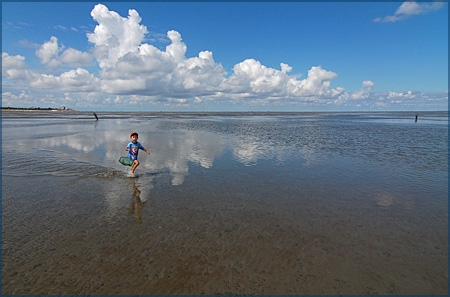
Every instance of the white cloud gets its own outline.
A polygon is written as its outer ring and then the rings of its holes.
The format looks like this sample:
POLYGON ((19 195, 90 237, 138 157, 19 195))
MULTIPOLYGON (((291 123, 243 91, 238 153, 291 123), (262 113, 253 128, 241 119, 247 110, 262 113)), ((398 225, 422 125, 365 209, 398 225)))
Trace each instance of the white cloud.
POLYGON ((40 59, 41 63, 48 65, 50 67, 56 67, 60 65, 60 61, 57 60, 58 55, 63 49, 63 47, 59 47, 58 44, 58 39, 54 36, 52 36, 49 41, 48 41, 43 44, 36 50, 36 54, 40 59))
POLYGON ((136 93, 145 91, 146 87, 145 79, 136 78, 134 79, 126 79, 104 80, 102 82, 102 90, 107 93, 112 94, 119 94, 136 93))
POLYGON ((40 57, 40 62, 51 68, 55 68, 64 64, 72 66, 77 66, 90 65, 92 60, 91 54, 84 52, 71 48, 64 50, 64 45, 59 46, 58 37, 52 36, 50 40, 39 46, 36 52, 36 56, 40 57))
POLYGON ((401 5, 393 15, 389 15, 385 17, 381 18, 376 18, 373 22, 394 22, 404 20, 414 15, 418 15, 427 13, 438 10, 443 7, 444 3, 442 2, 424 3, 420 4, 416 2, 405 2, 401 4, 401 5))
POLYGON ((87 65, 91 64, 92 58, 90 54, 86 52, 82 52, 72 48, 69 48, 63 52, 60 57, 60 61, 67 64, 72 65, 87 65))
POLYGON ((91 15, 98 24, 95 28, 94 33, 87 33, 88 40, 95 45, 95 56, 101 68, 109 67, 113 67, 119 59, 129 53, 136 52, 146 33, 148 32, 146 26, 140 25, 141 19, 137 11, 132 9, 129 10, 128 18, 123 18, 117 13, 113 11, 109 11, 105 5, 97 4, 92 11, 91 15))
MULTIPOLYGON (((8 107, 6 106, 12 107, 17 106, 17 102, 31 102, 33 98, 28 94, 24 91, 21 91, 19 94, 15 94, 11 92, 2 92, 2 106, 8 107)), ((29 107, 34 105, 30 104, 29 107)))
POLYGON ((9 79, 13 79, 24 78, 24 70, 26 66, 25 63, 25 57, 21 56, 22 55, 10 56, 8 53, 2 52, 2 78, 9 79))
POLYGON ((363 81, 361 89, 351 94, 351 98, 355 100, 367 99, 371 93, 372 90, 375 84, 371 81, 363 81))
POLYGON ((30 86, 41 89, 57 89, 63 91, 69 91, 84 92, 93 91, 97 90, 100 83, 98 78, 94 77, 94 75, 90 73, 86 70, 81 68, 76 68, 78 69, 68 71, 63 73, 59 76, 57 76, 46 74, 42 74, 34 80, 35 81, 30 82, 30 86))
POLYGON ((172 30, 167 33, 168 38, 170 39, 172 43, 166 47, 166 53, 168 53, 172 58, 175 63, 177 63, 181 62, 186 59, 185 58, 185 54, 187 49, 186 45, 182 41, 181 34, 176 31, 172 30))
POLYGON ((292 67, 287 64, 283 63, 280 63, 281 69, 283 70, 280 70, 284 73, 287 73, 291 71, 292 69, 292 67))
POLYGON ((308 76, 302 80, 298 80, 298 76, 286 74, 293 69, 288 64, 280 63, 281 71, 276 69, 270 68, 263 65, 260 62, 253 59, 248 59, 235 65, 233 69, 233 74, 223 82, 221 91, 235 96, 233 98, 250 98, 266 96, 271 99, 288 98, 293 98, 301 101, 305 97, 334 97, 342 93, 343 88, 332 89, 330 81, 338 76, 336 73, 325 70, 319 66, 312 67, 308 72, 308 76))
POLYGON ((411 99, 415 98, 418 94, 418 92, 406 91, 408 92, 397 92, 389 91, 388 94, 387 98, 390 99, 397 99, 402 98, 411 99))
MULTIPOLYGON (((289 79, 286 73, 275 69, 266 67, 259 62, 253 59, 248 59, 235 65, 233 69, 233 75, 224 82, 225 89, 232 93, 251 93, 256 94, 278 93, 286 92, 286 88, 283 89, 289 79)), ((283 65, 285 72, 288 67, 284 66, 283 65)))
POLYGON ((298 83, 299 88, 297 88, 297 96, 309 96, 316 95, 320 96, 325 95, 332 95, 332 91, 330 88, 331 85, 330 81, 336 78, 337 74, 333 72, 322 69, 322 67, 318 66, 313 66, 308 72, 308 76, 306 79, 302 80, 298 83))
POLYGON ((207 96, 216 96, 223 93, 232 98, 240 98, 262 96, 278 97, 283 96, 306 96, 323 95, 334 96, 337 92, 330 88, 330 80, 334 79, 337 75, 320 67, 313 67, 308 73, 308 77, 299 82, 296 76, 287 75, 293 68, 281 62, 281 71, 264 66, 260 62, 253 59, 248 59, 235 65, 232 74, 227 78, 225 69, 219 64, 214 61, 212 51, 201 51, 197 57, 186 58, 187 47, 179 32, 172 30, 168 32, 167 36, 171 43, 162 51, 152 45, 142 42, 148 32, 145 26, 139 25, 141 18, 135 10, 129 10, 129 18, 123 18, 116 13, 108 10, 106 6, 99 4, 94 7, 91 15, 99 24, 92 33, 87 34, 88 40, 94 44, 94 50, 97 61, 102 69, 100 76, 103 82, 103 91, 112 94, 136 94, 150 96, 162 96, 176 98, 207 96), (123 38, 126 33, 129 38, 123 38))
POLYGON ((195 57, 183 60, 178 63, 171 76, 173 85, 175 88, 183 92, 187 91, 199 94, 206 94, 216 92, 220 84, 223 80, 226 72, 222 66, 214 61, 212 52, 208 51, 204 51, 199 53, 198 57, 195 57))
POLYGON ((445 4, 442 2, 424 3, 420 4, 416 2, 404 2, 398 9, 395 14, 398 15, 416 15, 426 13, 440 9, 445 4))

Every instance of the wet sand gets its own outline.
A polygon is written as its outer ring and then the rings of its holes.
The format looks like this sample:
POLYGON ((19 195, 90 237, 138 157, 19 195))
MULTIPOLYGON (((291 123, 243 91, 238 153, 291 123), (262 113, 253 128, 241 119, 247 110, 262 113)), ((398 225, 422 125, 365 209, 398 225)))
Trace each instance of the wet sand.
POLYGON ((447 294, 447 244, 446 231, 446 221, 431 221, 428 213, 399 212, 396 208, 377 207, 365 201, 355 201, 356 197, 348 197, 348 190, 334 191, 332 200, 309 196, 316 190, 305 187, 287 187, 282 177, 268 175, 257 183, 245 186, 245 174, 253 174, 250 170, 236 175, 231 179, 219 179, 215 176, 204 177, 201 171, 189 178, 203 180, 195 185, 187 183, 169 190, 158 184, 151 190, 149 199, 141 203, 134 180, 122 178, 26 177, 3 177, 3 189, 9 188, 3 203, 3 294, 117 294, 121 295, 140 294, 424 294, 447 294), (122 199, 117 211, 109 214, 102 195, 107 188, 114 189, 122 199), (423 227, 423 221, 432 226, 433 231, 423 227))
POLYGON ((448 180, 447 126, 424 116, 416 124, 403 114, 351 115, 279 115, 272 117, 214 117, 182 114, 168 117, 143 114, 137 119, 132 115, 99 113, 99 122, 90 114, 63 113, 44 119, 39 112, 35 116, 3 113, 2 158, 2 295, 111 295, 208 294, 349 295, 353 294, 444 295, 448 293, 448 180), (128 178, 117 160, 128 140, 126 135, 139 126, 140 137, 153 154, 142 156, 137 178, 128 178))

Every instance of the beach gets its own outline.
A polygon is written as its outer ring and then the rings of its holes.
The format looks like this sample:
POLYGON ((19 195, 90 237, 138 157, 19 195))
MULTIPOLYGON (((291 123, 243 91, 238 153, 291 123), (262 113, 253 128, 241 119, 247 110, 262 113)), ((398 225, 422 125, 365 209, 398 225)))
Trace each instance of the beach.
POLYGON ((52 113, 2 111, 2 294, 7 295, 38 295, 105 294, 110 295, 209 294, 349 295, 353 294, 446 295, 448 290, 448 112, 421 112, 416 123, 414 113, 117 113, 97 112, 98 122, 90 112, 52 113), (118 162, 119 156, 125 156, 131 130, 139 132, 139 140, 152 154, 139 153, 140 166, 136 170, 137 178, 127 178, 127 168, 118 162))

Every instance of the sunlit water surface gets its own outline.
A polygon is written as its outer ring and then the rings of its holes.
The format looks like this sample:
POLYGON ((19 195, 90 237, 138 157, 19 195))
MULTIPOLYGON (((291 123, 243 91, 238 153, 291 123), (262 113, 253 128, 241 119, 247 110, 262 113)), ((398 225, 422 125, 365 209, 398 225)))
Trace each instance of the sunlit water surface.
MULTIPOLYGON (((322 285, 306 289, 305 258, 300 255, 295 256, 298 290, 275 289, 276 285, 254 287, 231 280, 218 287, 205 282, 206 293, 300 293, 433 293, 446 291, 448 164, 448 114, 444 112, 420 112, 418 121, 414 122, 415 113, 306 113, 224 114, 98 113, 99 121, 90 113, 50 113, 2 112, 2 150, 3 264, 4 288, 14 293, 128 293, 132 286, 110 289, 85 284, 77 290, 61 283, 51 285, 45 276, 41 287, 29 280, 37 277, 29 272, 20 280, 15 279, 17 272, 31 264, 22 259, 22 265, 17 264, 17 257, 33 253, 31 245, 27 252, 16 247, 25 241, 44 246, 38 251, 41 255, 59 247, 41 242, 47 233, 66 235, 70 242, 96 224, 102 230, 107 230, 106 221, 116 229, 126 228, 140 238, 149 232, 158 231, 170 215, 182 221, 200 211, 202 218, 192 223, 217 233, 238 229, 228 218, 244 224, 250 213, 257 216, 246 222, 253 233, 261 233, 257 226, 262 216, 287 230, 309 226, 303 233, 305 245, 309 238, 328 238, 330 246, 339 247, 333 233, 346 238, 355 246, 359 234, 372 232, 374 238, 364 241, 368 249, 393 247, 398 250, 407 249, 404 267, 397 263, 390 271, 401 280, 394 287, 382 282, 369 286, 364 284, 364 278, 350 286, 322 285), (124 155, 131 131, 139 132, 139 141, 152 152, 150 156, 141 151, 139 157, 141 164, 136 171, 137 178, 127 178, 127 169, 117 161, 124 155), (420 249, 421 257, 416 264, 417 269, 435 276, 433 281, 412 279, 408 284, 406 274, 420 249), (377 242, 387 229, 392 228, 384 244, 377 242), (30 234, 26 222, 34 224, 35 230, 30 234), (132 207, 137 196, 140 207, 132 207), (213 224, 221 219, 222 229, 213 224), (76 228, 68 235, 65 228, 76 228)), ((201 293, 199 287, 183 285, 164 285, 158 277, 153 284, 132 293, 201 293)), ((365 252, 360 252, 361 265, 372 265, 379 260, 367 260, 365 252)), ((346 264, 359 274, 355 258, 346 264)), ((122 238, 125 233, 118 232, 107 237, 122 238)), ((84 249, 86 237, 75 250, 84 249)), ((283 240, 294 240, 294 235, 289 233, 283 240)), ((236 234, 233 242, 245 241, 236 234)), ((172 246, 180 244, 173 235, 172 246)), ((318 273, 316 279, 331 277, 318 273)), ((380 276, 385 268, 375 267, 380 276)), ((207 274, 200 273, 200 279, 208 278, 207 274)), ((264 275, 262 267, 255 275, 264 275)), ((321 250, 313 253, 320 259, 321 250)), ((194 233, 194 227, 184 233, 194 233)), ((123 258, 133 257, 124 252, 123 258)))

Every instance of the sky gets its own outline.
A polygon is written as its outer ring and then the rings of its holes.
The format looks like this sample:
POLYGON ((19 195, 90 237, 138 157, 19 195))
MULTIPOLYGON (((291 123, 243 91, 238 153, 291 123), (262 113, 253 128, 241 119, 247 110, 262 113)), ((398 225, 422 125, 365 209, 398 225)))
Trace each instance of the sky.
POLYGON ((2 2, 2 107, 64 107, 82 111, 391 111, 448 110, 448 2, 150 2, 2 2))

